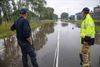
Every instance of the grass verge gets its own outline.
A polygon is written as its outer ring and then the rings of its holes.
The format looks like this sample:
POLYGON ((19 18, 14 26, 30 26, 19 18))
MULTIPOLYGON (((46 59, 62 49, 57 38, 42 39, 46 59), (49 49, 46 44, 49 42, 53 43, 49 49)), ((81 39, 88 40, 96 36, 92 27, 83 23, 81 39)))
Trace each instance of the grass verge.
MULTIPOLYGON (((94 20, 96 26, 95 30, 96 28, 96 32, 100 32, 100 20, 94 20)), ((81 22, 83 20, 76 20, 78 21, 72 20, 70 20, 66 22, 70 22, 76 24, 79 28, 81 24, 81 22)))
MULTIPOLYGON (((0 39, 3 38, 11 36, 15 34, 15 32, 13 32, 10 30, 11 24, 12 23, 6 23, 8 24, 4 24, 0 25, 0 39)), ((53 20, 42 20, 38 22, 32 22, 30 23, 31 29, 35 29, 40 26, 47 23, 56 22, 53 20)))

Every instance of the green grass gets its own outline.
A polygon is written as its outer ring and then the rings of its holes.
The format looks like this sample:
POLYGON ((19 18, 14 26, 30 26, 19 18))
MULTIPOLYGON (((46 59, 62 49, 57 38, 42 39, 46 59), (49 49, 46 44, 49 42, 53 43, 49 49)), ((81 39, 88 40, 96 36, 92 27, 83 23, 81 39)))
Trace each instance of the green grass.
POLYGON ((93 20, 96 22, 100 22, 100 20, 93 20))
POLYGON ((100 26, 96 26, 96 31, 99 32, 100 32, 100 26))
MULTIPOLYGON (((3 38, 11 36, 16 33, 14 32, 13 32, 10 30, 11 24, 9 23, 5 24, 0 25, 0 39, 3 38)), ((35 29, 40 26, 44 24, 54 22, 54 20, 42 20, 38 22, 31 22, 30 25, 32 29, 35 29)))
MULTIPOLYGON (((76 24, 79 28, 81 24, 81 20, 76 20, 78 21, 73 20, 69 20, 69 22, 76 24)), ((100 32, 100 25, 97 24, 100 22, 100 20, 95 20, 93 21, 97 23, 95 23, 96 25, 96 32, 100 32)), ((68 22, 68 21, 67 20, 67 22, 68 22)))
POLYGON ((78 21, 73 20, 69 20, 64 22, 69 22, 75 24, 76 24, 79 28, 81 24, 81 20, 76 20, 78 21))
POLYGON ((47 23, 51 23, 56 21, 53 20, 42 20, 38 22, 32 22, 30 23, 31 29, 36 29, 38 27, 47 23))
POLYGON ((4 38, 8 36, 10 36, 14 33, 11 31, 10 32, 10 28, 11 24, 2 24, 0 27, 0 38, 4 38))
MULTIPOLYGON (((97 32, 100 32, 100 26, 96 24, 96 28, 95 28, 97 32)), ((76 23, 80 28, 81 23, 81 20, 77 20, 79 21, 76 21, 76 23)), ((95 20, 95 22, 100 21, 100 20, 95 20)))

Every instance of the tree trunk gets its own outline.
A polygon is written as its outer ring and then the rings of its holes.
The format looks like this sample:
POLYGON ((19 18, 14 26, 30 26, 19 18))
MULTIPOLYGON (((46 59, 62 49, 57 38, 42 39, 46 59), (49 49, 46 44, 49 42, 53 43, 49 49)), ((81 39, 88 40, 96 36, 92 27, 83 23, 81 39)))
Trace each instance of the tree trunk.
POLYGON ((1 7, 0 9, 0 25, 2 24, 2 20, 1 11, 1 7))

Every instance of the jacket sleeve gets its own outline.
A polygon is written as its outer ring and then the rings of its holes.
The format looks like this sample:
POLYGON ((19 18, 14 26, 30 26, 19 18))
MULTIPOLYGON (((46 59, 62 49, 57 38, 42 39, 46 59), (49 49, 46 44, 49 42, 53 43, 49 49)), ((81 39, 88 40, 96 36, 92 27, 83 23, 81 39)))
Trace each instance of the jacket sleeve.
POLYGON ((31 36, 31 30, 29 24, 30 23, 26 20, 24 20, 23 25, 23 35, 26 39, 27 38, 31 36))

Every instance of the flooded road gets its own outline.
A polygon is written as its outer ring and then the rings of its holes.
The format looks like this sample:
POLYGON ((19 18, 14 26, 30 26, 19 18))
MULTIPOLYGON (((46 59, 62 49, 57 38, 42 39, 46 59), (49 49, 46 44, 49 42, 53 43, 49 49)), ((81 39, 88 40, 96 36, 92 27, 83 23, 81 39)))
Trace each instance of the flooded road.
MULTIPOLYGON (((44 25, 40 27, 35 30, 33 30, 32 34, 34 42, 34 46, 36 50, 37 56, 37 60, 39 64, 39 67, 81 67, 80 64, 79 53, 79 49, 81 45, 79 39, 80 41, 79 31, 80 29, 73 24, 69 23, 61 22, 60 20, 55 23, 49 23, 44 25)), ((20 50, 19 46, 17 45, 16 38, 17 37, 13 36, 8 38, 2 39, 0 39, 0 67, 22 67, 21 53, 20 50)), ((91 47, 92 55, 92 67, 100 67, 99 63, 100 49, 100 44, 98 41, 98 43, 91 47)), ((30 67, 32 67, 30 63, 30 62, 29 60, 30 67)))

